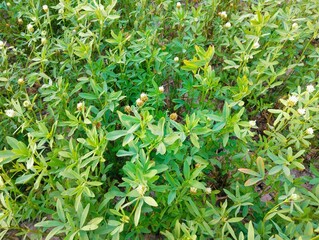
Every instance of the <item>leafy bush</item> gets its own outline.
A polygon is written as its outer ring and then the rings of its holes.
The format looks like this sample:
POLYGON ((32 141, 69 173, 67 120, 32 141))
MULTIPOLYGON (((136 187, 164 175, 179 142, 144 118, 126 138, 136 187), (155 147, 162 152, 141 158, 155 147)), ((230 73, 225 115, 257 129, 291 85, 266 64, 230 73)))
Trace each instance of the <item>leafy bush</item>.
POLYGON ((15 0, 1 3, 0 60, 1 64, 0 87, 0 208, 1 239, 9 239, 16 236, 26 239, 300 239, 316 239, 319 232, 319 175, 317 133, 319 122, 318 62, 319 58, 319 2, 314 0, 270 1, 177 1, 165 0, 144 1, 112 0, 28 1, 15 0))

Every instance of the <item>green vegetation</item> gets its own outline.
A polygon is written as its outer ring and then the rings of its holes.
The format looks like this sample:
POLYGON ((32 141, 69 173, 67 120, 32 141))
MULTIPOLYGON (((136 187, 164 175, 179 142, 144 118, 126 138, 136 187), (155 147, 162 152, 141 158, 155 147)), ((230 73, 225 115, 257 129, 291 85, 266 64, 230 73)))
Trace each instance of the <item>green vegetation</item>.
POLYGON ((11 0, 0 5, 0 239, 78 239, 82 240, 127 239, 180 239, 315 240, 319 234, 319 149, 318 140, 319 118, 319 0, 187 0, 179 2, 170 0, 29 0, 11 0))

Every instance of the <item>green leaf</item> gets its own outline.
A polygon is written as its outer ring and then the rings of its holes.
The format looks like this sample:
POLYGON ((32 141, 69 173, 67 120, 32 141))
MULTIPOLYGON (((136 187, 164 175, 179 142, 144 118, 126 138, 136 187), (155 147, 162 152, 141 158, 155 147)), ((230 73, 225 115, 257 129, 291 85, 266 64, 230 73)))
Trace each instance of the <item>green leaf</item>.
POLYGON ((88 93, 80 93, 79 96, 84 99, 91 100, 95 100, 99 98, 96 96, 96 95, 88 93))
POLYGON ((158 146, 157 147, 157 153, 155 154, 159 154, 158 153, 162 155, 164 155, 166 152, 166 148, 163 142, 160 142, 158 146))
POLYGON ((254 240, 254 228, 252 222, 252 221, 249 222, 248 231, 248 240, 254 240))
POLYGON ((59 198, 57 201, 57 207, 56 205, 58 215, 60 220, 63 222, 65 222, 65 217, 63 209, 61 200, 59 198))
POLYGON ((248 179, 245 183, 244 186, 249 186, 253 185, 262 180, 262 178, 250 178, 252 179, 248 179))
POLYGON ((157 203, 152 197, 146 196, 143 198, 146 203, 151 206, 156 207, 159 205, 157 203))
POLYGON ((83 226, 85 222, 90 208, 90 204, 88 203, 83 211, 81 215, 80 226, 81 229, 82 227, 83 226))
POLYGON ((134 218, 134 222, 135 226, 138 226, 139 221, 141 213, 141 210, 143 205, 143 201, 139 201, 138 204, 138 205, 135 211, 134 218))
POLYGON ((260 177, 260 174, 250 169, 243 168, 239 168, 238 171, 243 172, 243 173, 258 177, 260 177))
POLYGON ((117 130, 110 132, 106 134, 106 136, 107 140, 112 141, 113 141, 127 134, 127 131, 125 130, 117 130))
POLYGON ((169 206, 172 202, 173 202, 176 196, 176 191, 170 191, 170 193, 169 193, 167 202, 169 206))
POLYGON ((24 184, 31 180, 35 175, 36 174, 25 174, 27 175, 23 175, 17 178, 15 182, 17 184, 24 184))

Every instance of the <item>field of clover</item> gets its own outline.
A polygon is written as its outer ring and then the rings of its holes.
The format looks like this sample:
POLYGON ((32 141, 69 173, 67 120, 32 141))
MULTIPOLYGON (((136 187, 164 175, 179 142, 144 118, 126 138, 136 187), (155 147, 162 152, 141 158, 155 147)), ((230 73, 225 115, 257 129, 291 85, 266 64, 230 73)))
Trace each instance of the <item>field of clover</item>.
POLYGON ((229 240, 319 240, 319 0, 314 0, 121 0, 8 0, 0 3, 0 239, 9 240, 23 239, 30 240, 103 240, 108 239, 229 240))

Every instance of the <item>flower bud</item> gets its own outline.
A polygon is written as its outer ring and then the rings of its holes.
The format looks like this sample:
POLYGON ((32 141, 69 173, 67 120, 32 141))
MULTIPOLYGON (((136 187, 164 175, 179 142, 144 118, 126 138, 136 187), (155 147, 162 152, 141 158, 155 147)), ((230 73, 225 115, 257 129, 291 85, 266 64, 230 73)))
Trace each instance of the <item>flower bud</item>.
POLYGON ((19 78, 18 80, 18 84, 21 85, 25 84, 24 83, 24 79, 23 78, 19 78))
POLYGON ((174 59, 175 62, 178 62, 179 60, 178 56, 177 58, 176 56, 174 59))
POLYGON ((312 135, 314 132, 313 128, 308 128, 306 131, 306 132, 308 135, 312 135))
POLYGON ((147 187, 143 185, 140 184, 136 189, 136 190, 142 197, 144 195, 147 189, 147 187))
POLYGON ((293 23, 292 25, 292 29, 295 30, 299 28, 299 27, 297 23, 293 23))
POLYGON ((260 46, 259 42, 257 40, 253 45, 253 49, 258 49, 260 46))
POLYGON ((16 114, 16 112, 12 109, 7 109, 9 110, 5 110, 5 114, 9 117, 11 118, 15 116, 16 114))
POLYGON ((256 120, 251 120, 250 122, 249 120, 249 125, 251 128, 256 127, 256 120))
POLYGON ((143 106, 144 102, 145 101, 142 101, 139 97, 136 101, 136 105, 139 107, 143 106))
POLYGON ((219 12, 218 14, 221 18, 226 19, 227 18, 227 14, 226 11, 221 11, 223 12, 219 12))
POLYGON ((30 101, 27 100, 23 102, 23 106, 26 108, 27 108, 31 105, 30 101))
POLYGON ((41 43, 42 45, 46 45, 47 41, 48 40, 44 37, 41 38, 41 43))
POLYGON ((127 104, 124 108, 124 111, 129 114, 131 111, 131 107, 128 105, 127 104))
POLYGON ((300 108, 296 111, 301 115, 304 115, 306 112, 306 110, 302 108, 300 108))
POLYGON ((27 30, 32 33, 33 31, 34 33, 34 28, 32 24, 28 24, 27 26, 27 30))
POLYGON ((161 86, 157 89, 162 93, 164 92, 164 88, 165 87, 161 86))
POLYGON ((42 10, 43 8, 43 11, 47 13, 49 9, 47 5, 43 5, 42 10))
POLYGON ((231 23, 229 22, 228 22, 223 26, 226 28, 230 28, 231 27, 231 23))
POLYGON ((177 113, 174 113, 170 114, 170 119, 176 121, 178 117, 177 113))
POLYGON ((206 195, 207 194, 211 194, 212 190, 210 187, 207 187, 205 190, 206 195))
POLYGON ((190 187, 190 193, 192 194, 196 194, 197 192, 197 188, 195 187, 190 187))
POLYGON ((179 8, 177 9, 181 8, 181 3, 179 2, 176 3, 176 8, 179 8))
POLYGON ((11 7, 11 3, 9 2, 6 3, 7 7, 11 7))
POLYGON ((315 91, 315 89, 313 85, 309 85, 306 87, 307 91, 307 92, 311 93, 315 91))
POLYGON ((296 104, 298 101, 298 97, 293 95, 294 96, 290 96, 287 103, 288 103, 288 106, 292 106, 296 105, 296 104))
POLYGON ((23 21, 20 17, 18 20, 18 24, 21 25, 23 24, 23 21))
POLYGON ((148 98, 147 94, 143 93, 141 93, 140 98, 143 102, 145 102, 149 99, 148 98))
POLYGON ((77 105, 77 110, 80 111, 83 109, 84 105, 84 103, 83 102, 79 102, 77 105))

